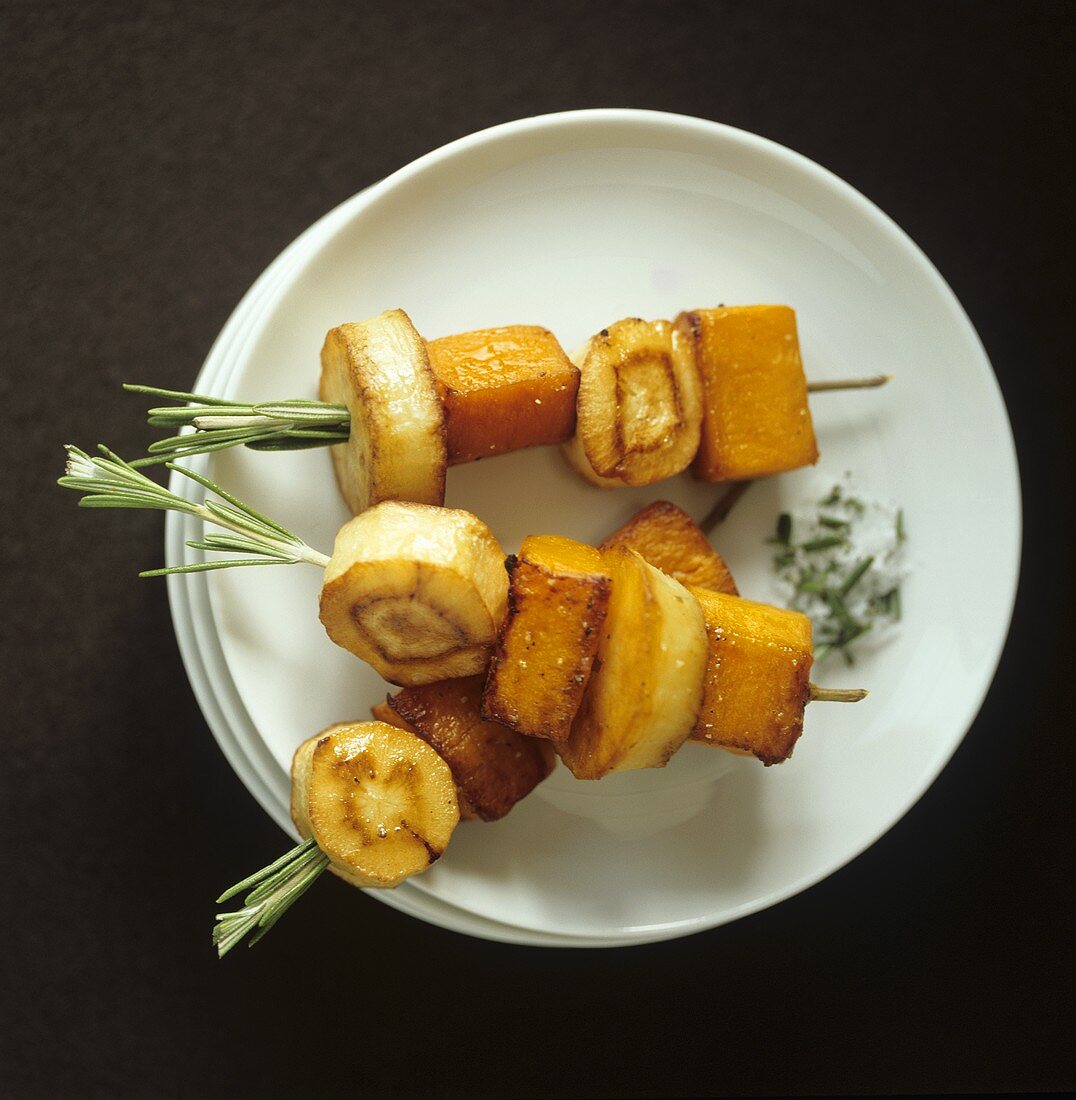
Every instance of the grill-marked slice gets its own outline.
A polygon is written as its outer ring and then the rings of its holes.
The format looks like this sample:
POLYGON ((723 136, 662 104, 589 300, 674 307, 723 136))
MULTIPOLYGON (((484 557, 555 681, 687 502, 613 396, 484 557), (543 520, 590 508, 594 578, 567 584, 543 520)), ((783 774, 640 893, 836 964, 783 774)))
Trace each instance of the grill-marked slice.
POLYGON ((690 343, 669 321, 632 318, 616 322, 592 337, 575 359, 580 371, 576 435, 565 449, 570 461, 586 477, 597 485, 647 485, 675 475, 687 467, 698 449, 702 414, 700 384, 690 343))
POLYGON ((302 837, 313 837, 330 860, 330 869, 354 885, 362 887, 391 887, 429 867, 444 851, 459 819, 456 789, 449 767, 424 740, 400 728, 377 721, 336 725, 300 745, 293 758, 291 815, 302 837))

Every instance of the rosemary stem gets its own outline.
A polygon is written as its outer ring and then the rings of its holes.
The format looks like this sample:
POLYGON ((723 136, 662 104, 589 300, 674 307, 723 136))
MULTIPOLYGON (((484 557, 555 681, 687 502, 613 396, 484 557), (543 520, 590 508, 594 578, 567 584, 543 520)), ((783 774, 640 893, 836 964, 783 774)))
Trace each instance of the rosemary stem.
MULTIPOLYGON (((266 544, 268 548, 278 549, 283 556, 324 568, 328 565, 330 557, 306 545, 298 546, 293 542, 263 534, 259 536, 259 542, 266 544)), ((194 504, 192 512, 206 523, 230 530, 241 535, 249 535, 249 528, 229 520, 225 516, 212 512, 204 504, 194 504)))
POLYGON ((254 565, 307 563, 325 569, 330 557, 310 547, 298 536, 271 518, 257 511, 203 475, 185 466, 167 462, 166 468, 198 484, 205 491, 201 502, 192 501, 152 480, 103 445, 99 447, 101 455, 93 458, 76 447, 69 445, 66 474, 58 480, 59 486, 81 492, 80 506, 95 508, 129 508, 180 512, 227 531, 228 535, 206 534, 201 541, 190 541, 186 544, 193 549, 233 555, 242 555, 148 571, 141 576, 158 576, 254 565))
POLYGON ((195 416, 189 422, 200 431, 212 431, 241 428, 249 428, 286 430, 294 425, 293 421, 256 414, 250 415, 231 415, 195 416))
POLYGON ((753 483, 751 480, 732 482, 727 489, 712 508, 700 522, 699 526, 707 534, 711 533, 714 528, 726 520, 736 504, 747 491, 753 483))
POLYGON ((832 689, 822 687, 812 682, 809 686, 809 701, 852 703, 860 701, 868 696, 867 689, 832 689))

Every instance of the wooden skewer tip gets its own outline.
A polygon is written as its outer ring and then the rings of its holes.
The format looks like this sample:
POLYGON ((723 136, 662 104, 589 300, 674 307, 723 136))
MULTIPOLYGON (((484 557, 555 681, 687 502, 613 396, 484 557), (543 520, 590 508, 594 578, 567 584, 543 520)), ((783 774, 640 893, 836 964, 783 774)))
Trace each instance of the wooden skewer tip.
POLYGON ((867 689, 834 689, 822 687, 812 682, 809 686, 809 701, 816 701, 851 703, 860 701, 867 697, 868 693, 867 689))
POLYGON ((885 385, 892 379, 892 375, 884 374, 869 377, 826 381, 809 381, 807 385, 808 392, 822 392, 852 389, 875 388, 885 385))

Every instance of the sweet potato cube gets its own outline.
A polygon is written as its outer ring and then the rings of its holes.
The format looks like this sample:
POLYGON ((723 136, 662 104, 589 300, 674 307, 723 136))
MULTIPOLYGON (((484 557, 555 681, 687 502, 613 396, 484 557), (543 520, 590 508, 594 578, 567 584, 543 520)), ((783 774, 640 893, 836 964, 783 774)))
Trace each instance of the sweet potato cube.
POLYGON ((448 765, 467 809, 486 822, 499 819, 549 775, 556 763, 550 746, 540 741, 525 737, 498 723, 483 719, 480 710, 484 678, 475 676, 403 689, 388 699, 388 704, 448 765))
POLYGON ((807 397, 807 387, 801 359, 794 310, 784 305, 758 305, 700 310, 679 315, 676 325, 692 342, 703 387, 703 419, 701 442, 692 469, 698 479, 713 482, 754 479, 816 463, 818 452, 807 397))
POLYGON ((483 706, 483 713, 527 735, 564 742, 586 689, 608 607, 612 581, 598 549, 558 536, 532 536, 525 540, 518 554, 508 558, 509 580, 508 613, 502 623, 489 671, 483 706))
POLYGON ((554 335, 542 327, 519 325, 470 332, 429 341, 426 349, 445 411, 449 464, 459 464, 535 445, 563 443, 575 432, 575 406, 579 380, 579 370, 570 362, 554 335))
POLYGON ((702 530, 683 509, 668 501, 656 501, 636 514, 601 544, 603 551, 621 544, 635 550, 649 563, 683 584, 736 595, 738 591, 730 571, 724 560, 713 548, 702 530))
POLYGON ((705 617, 709 645, 702 706, 693 740, 754 755, 768 766, 789 757, 801 733, 809 689, 809 676, 812 660, 811 621, 802 614, 699 588, 692 588, 705 617))

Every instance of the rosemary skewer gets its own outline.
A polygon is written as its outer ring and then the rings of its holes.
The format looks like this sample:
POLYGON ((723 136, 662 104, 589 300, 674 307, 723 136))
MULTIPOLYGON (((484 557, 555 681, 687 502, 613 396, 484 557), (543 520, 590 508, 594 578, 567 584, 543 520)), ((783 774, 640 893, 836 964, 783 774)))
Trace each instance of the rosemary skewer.
MULTIPOLYGON (((346 406, 314 400, 298 399, 252 403, 244 403, 191 392, 176 391, 136 384, 123 384, 124 391, 162 399, 174 404, 149 408, 147 415, 148 425, 176 429, 192 427, 195 432, 175 435, 151 443, 147 456, 132 463, 136 468, 179 458, 240 446, 258 450, 298 450, 347 442, 350 430, 350 416, 346 406)), ((866 378, 808 382, 808 393, 879 387, 889 381, 891 376, 878 375, 866 378)), ((735 502, 735 498, 729 502, 726 513, 735 502)), ((725 518, 720 515, 711 525, 725 518)))

